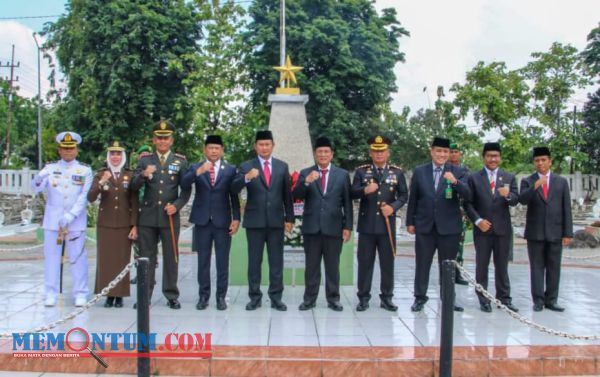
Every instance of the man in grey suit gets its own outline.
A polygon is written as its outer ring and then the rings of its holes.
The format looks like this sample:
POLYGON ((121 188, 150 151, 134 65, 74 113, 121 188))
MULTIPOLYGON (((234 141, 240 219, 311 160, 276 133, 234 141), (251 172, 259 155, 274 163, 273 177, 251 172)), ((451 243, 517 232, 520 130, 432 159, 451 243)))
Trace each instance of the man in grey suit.
POLYGON ((350 238, 353 225, 353 215, 352 202, 350 196, 350 180, 348 172, 331 164, 334 155, 332 141, 324 136, 316 139, 314 155, 316 165, 302 170, 293 192, 294 198, 304 199, 304 208, 302 230, 306 260, 305 275, 305 289, 303 303, 299 306, 299 310, 308 310, 315 307, 321 278, 321 259, 324 259, 325 273, 325 290, 328 307, 335 311, 342 311, 344 307, 340 304, 339 281, 340 277, 339 270, 340 255, 342 250, 342 242, 347 242, 350 238))
POLYGON ((525 233, 530 263, 531 291, 534 311, 542 311, 544 306, 550 310, 561 312, 565 309, 557 304, 562 253, 562 247, 567 245, 572 241, 573 231, 570 193, 568 183, 566 179, 550 171, 552 161, 549 147, 536 147, 533 151, 533 163, 537 172, 521 180, 521 186, 519 198, 520 203, 527 206, 525 233))
POLYGON ((173 137, 174 127, 172 123, 161 119, 153 129, 153 143, 157 151, 141 158, 134 174, 131 184, 133 190, 144 189, 144 194, 140 201, 140 213, 138 217, 139 233, 140 256, 150 258, 150 268, 148 277, 150 282, 150 298, 155 284, 154 275, 158 250, 157 245, 160 239, 162 243, 163 257, 163 277, 162 290, 167 300, 167 305, 172 309, 180 309, 181 305, 178 300, 179 290, 177 286, 178 272, 177 250, 173 248, 173 243, 177 244, 179 235, 180 221, 179 212, 189 199, 191 194, 191 189, 180 189, 180 183, 189 166, 185 156, 176 153, 172 153, 170 149, 174 141, 173 137), (170 216, 172 219, 173 229, 170 229, 170 216))
POLYGON ((283 257, 284 231, 289 232, 293 229, 294 221, 293 205, 291 191, 291 181, 288 166, 285 162, 272 157, 274 145, 272 131, 257 131, 254 147, 258 157, 245 162, 240 166, 238 174, 232 184, 232 191, 238 194, 245 186, 247 190, 247 199, 243 222, 243 226, 246 230, 248 246, 248 274, 250 302, 246 306, 246 310, 254 310, 261 306, 262 293, 260 289, 262 260, 265 243, 267 247, 269 270, 269 286, 268 293, 271 300, 271 307, 280 311, 287 311, 287 306, 282 302, 283 282, 283 257))
MULTIPOLYGON (((469 202, 471 194, 467 182, 468 175, 465 169, 447 163, 450 151, 450 142, 447 138, 434 137, 430 152, 432 161, 414 169, 411 183, 406 217, 407 230, 411 234, 416 234, 415 250, 416 260, 416 269, 414 285, 414 293, 415 299, 411 308, 413 312, 421 311, 428 299, 427 293, 429 281, 429 276, 434 254, 437 248, 440 270, 442 260, 455 260, 458 252, 460 237, 462 230, 462 216, 459 196, 469 202)), ((462 307, 455 305, 454 310, 463 311, 462 307)))
MULTIPOLYGON (((476 253, 476 281, 487 290, 490 258, 493 254, 495 277, 496 298, 511 310, 518 312, 517 308, 512 304, 510 293, 510 282, 508 272, 508 267, 511 237, 511 218, 508 206, 515 206, 518 202, 518 190, 515 176, 501 169, 501 147, 499 143, 493 142, 484 144, 483 153, 484 168, 480 171, 470 175, 468 181, 472 196, 472 200, 466 204, 467 213, 474 226, 474 241, 476 253)), ((481 312, 492 312, 490 301, 478 292, 481 312)))

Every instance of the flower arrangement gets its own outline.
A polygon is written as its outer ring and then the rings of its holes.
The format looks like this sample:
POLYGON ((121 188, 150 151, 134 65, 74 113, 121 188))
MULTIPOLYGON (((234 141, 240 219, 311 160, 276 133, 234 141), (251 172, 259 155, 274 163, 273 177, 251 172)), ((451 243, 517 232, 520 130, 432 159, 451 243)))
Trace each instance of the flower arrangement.
MULTIPOLYGON (((284 242, 284 246, 288 246, 292 248, 299 248, 303 247, 303 239, 301 231, 302 223, 302 216, 304 207, 304 203, 302 200, 294 199, 294 213, 295 221, 294 226, 291 232, 285 234, 284 242)), ((298 181, 299 175, 298 171, 294 171, 291 175, 291 190, 293 191, 298 181)))

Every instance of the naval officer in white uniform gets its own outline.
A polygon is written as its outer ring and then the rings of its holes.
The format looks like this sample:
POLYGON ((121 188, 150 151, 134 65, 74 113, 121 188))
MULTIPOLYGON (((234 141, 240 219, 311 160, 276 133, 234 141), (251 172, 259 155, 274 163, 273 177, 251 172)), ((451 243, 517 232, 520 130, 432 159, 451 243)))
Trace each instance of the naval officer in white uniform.
POLYGON ((87 194, 92 184, 93 176, 90 167, 77 161, 78 150, 77 146, 81 141, 81 136, 73 132, 62 132, 56 136, 60 158, 57 162, 49 163, 38 173, 32 182, 32 188, 37 193, 46 190, 47 198, 42 226, 44 230, 45 306, 50 307, 56 305, 59 288, 62 243, 57 242, 60 233, 66 232, 65 245, 68 260, 73 278, 73 294, 75 306, 82 306, 87 302, 88 288, 88 270, 87 253, 84 247, 86 238, 87 216, 87 194))

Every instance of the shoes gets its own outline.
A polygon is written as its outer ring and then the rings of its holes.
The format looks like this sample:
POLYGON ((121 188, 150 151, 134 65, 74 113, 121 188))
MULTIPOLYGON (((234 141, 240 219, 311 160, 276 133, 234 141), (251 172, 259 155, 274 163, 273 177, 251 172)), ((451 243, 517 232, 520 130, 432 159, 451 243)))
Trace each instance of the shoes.
POLYGON ((423 310, 424 306, 424 305, 427 301, 428 300, 419 299, 415 299, 415 300, 412 306, 411 307, 411 311, 414 312, 419 312, 423 310))
POLYGON ((279 311, 286 311, 287 309, 287 307, 282 301, 278 300, 271 299, 271 308, 273 308, 279 311))
POLYGON ((380 307, 385 309, 386 310, 394 312, 397 311, 398 307, 394 304, 390 298, 381 298, 381 300, 380 307))
POLYGON ((44 306, 48 307, 52 307, 56 305, 57 301, 57 298, 55 297, 53 297, 47 296, 44 302, 44 306))
POLYGON ((360 300, 359 303, 356 308, 356 311, 360 312, 365 311, 369 308, 369 305, 368 300, 360 300))
POLYGON ((517 312, 519 312, 519 309, 510 302, 507 302, 503 303, 508 309, 516 313, 517 312))
POLYGON ((137 302, 133 304, 133 309, 137 309, 137 302))
POLYGON ((137 276, 135 277, 130 280, 130 284, 137 284, 137 276))
POLYGON ((558 305, 554 303, 549 303, 551 304, 545 304, 545 307, 550 310, 558 312, 564 312, 565 308, 558 305))
POLYGON ((464 280, 460 274, 456 274, 455 283, 459 285, 465 285, 465 286, 469 285, 468 281, 464 280))
POLYGON ((182 307, 177 299, 168 299, 167 306, 171 309, 179 309, 182 307))
POLYGON ((255 310, 260 307, 261 307, 261 300, 259 299, 257 300, 251 300, 246 306, 246 310, 249 311, 255 310))
POLYGON ((336 311, 338 312, 343 311, 343 306, 337 302, 328 302, 328 308, 333 309, 331 310, 336 311))
POLYGON ((483 312, 490 313, 492 312, 492 308, 490 304, 491 303, 481 303, 480 306, 480 310, 483 312))
POLYGON ((115 300, 114 307, 117 308, 122 308, 123 306, 123 298, 121 297, 116 297, 115 300))
POLYGON ((298 309, 301 311, 304 311, 309 310, 315 307, 316 306, 315 302, 304 302, 300 304, 298 309))
POLYGON ((222 310, 227 310, 227 305, 224 297, 218 297, 217 300, 217 306, 216 304, 217 310, 223 311, 222 310))
POLYGON ((202 297, 201 297, 196 305, 196 309, 199 310, 203 310, 207 308, 208 306, 208 301, 206 298, 202 297))
POLYGON ((78 307, 83 307, 87 302, 86 297, 82 296, 78 296, 80 297, 76 297, 75 302, 75 306, 78 307))
POLYGON ((114 303, 115 297, 107 297, 105 302, 104 305, 105 308, 110 308, 114 306, 114 303))
POLYGON ((454 311, 457 312, 463 312, 464 310, 464 308, 460 306, 456 305, 454 305, 454 311))
POLYGON ((544 306, 542 303, 535 303, 533 306, 533 310, 536 312, 541 312, 543 310, 544 306))

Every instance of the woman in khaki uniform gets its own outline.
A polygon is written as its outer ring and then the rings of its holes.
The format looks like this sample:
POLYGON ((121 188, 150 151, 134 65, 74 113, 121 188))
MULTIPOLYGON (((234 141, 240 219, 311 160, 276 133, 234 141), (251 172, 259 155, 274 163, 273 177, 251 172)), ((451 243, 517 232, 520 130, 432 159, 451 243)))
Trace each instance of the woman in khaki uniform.
MULTIPOLYGON (((138 195, 130 187, 133 171, 125 168, 126 158, 125 149, 115 141, 107 150, 107 166, 97 172, 87 197, 89 201, 94 202, 100 195, 100 201, 97 225, 97 266, 95 288, 95 293, 98 293, 114 279, 130 261, 131 245, 133 240, 137 239, 138 195)), ((130 295, 128 275, 116 286, 110 291, 105 303, 104 307, 123 307, 123 298, 130 295)))

